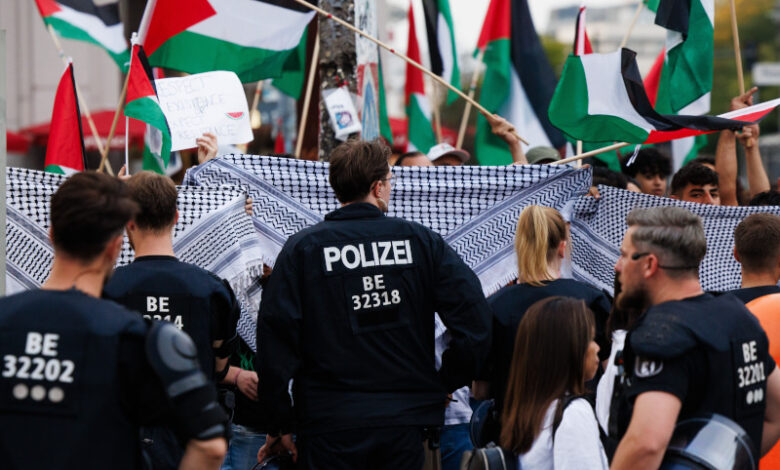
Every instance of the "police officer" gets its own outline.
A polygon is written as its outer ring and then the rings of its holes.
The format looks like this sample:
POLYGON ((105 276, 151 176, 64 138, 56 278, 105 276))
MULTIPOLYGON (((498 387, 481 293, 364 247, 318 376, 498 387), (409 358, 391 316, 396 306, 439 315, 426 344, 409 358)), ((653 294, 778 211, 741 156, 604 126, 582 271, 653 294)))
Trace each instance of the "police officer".
POLYGON ((189 441, 181 468, 218 468, 227 447, 224 439, 226 416, 216 403, 216 392, 199 368, 192 339, 169 324, 151 322, 113 302, 99 299, 104 282, 110 275, 122 245, 124 226, 138 210, 122 182, 101 173, 78 173, 64 182, 52 197, 50 236, 54 249, 54 259, 49 278, 41 288, 0 299, 0 356, 3 362, 0 377, 0 460, 4 469, 52 468, 71 469, 138 469, 141 463, 137 426, 171 415, 181 438, 189 441))
MULTIPOLYGON (((142 314, 145 318, 170 322, 187 333, 195 343, 201 368, 210 380, 238 385, 242 370, 237 367, 228 367, 228 359, 236 338, 236 326, 239 315, 239 307, 232 290, 227 282, 197 266, 179 261, 175 256, 172 242, 173 228, 178 218, 176 186, 168 177, 144 170, 126 180, 130 196, 141 209, 127 225, 127 232, 136 257, 131 264, 118 268, 104 289, 104 296, 142 314)), ((151 429, 143 431, 147 442, 156 442, 148 451, 156 463, 153 468, 169 468, 178 464, 180 450, 168 431, 151 429)), ((240 385, 249 388, 252 384, 248 373, 244 371, 245 376, 240 385)))
POLYGON ((633 210, 627 217, 628 227, 615 268, 623 288, 615 301, 620 308, 639 308, 646 311, 629 331, 622 355, 622 390, 613 403, 611 427, 621 439, 612 464, 613 469, 630 469, 658 468, 677 421, 715 412, 733 420, 743 428, 753 441, 755 458, 769 450, 780 435, 780 374, 768 352, 767 338, 757 321, 737 298, 731 295, 716 297, 703 293, 698 277, 698 269, 706 250, 706 241, 700 219, 685 209, 676 206, 633 210))
POLYGON ((257 460, 283 448, 297 455, 300 469, 414 469, 423 465, 422 428, 442 425, 446 396, 471 381, 489 348, 489 309, 476 276, 439 235, 418 224, 386 216, 393 179, 387 160, 389 151, 380 141, 354 141, 339 145, 330 156, 329 181, 343 207, 326 215, 325 220, 290 237, 279 255, 263 295, 258 322, 259 401, 269 418, 271 432, 257 460), (434 355, 434 311, 439 313, 452 338, 437 373, 434 355), (292 444, 293 411, 297 425, 297 442, 292 444), (293 380, 294 411, 287 386, 293 380))

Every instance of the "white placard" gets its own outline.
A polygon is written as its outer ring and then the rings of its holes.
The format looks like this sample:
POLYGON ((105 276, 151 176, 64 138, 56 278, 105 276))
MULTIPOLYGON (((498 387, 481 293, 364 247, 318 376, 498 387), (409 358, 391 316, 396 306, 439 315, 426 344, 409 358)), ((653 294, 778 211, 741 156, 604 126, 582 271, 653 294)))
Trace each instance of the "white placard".
POLYGON ((323 96, 329 113, 330 119, 336 138, 340 140, 344 141, 348 138, 350 134, 362 131, 359 118, 350 94, 345 87, 335 89, 323 90, 323 96))
POLYGON ((171 131, 172 145, 171 152, 196 147, 196 139, 206 132, 211 132, 217 136, 218 144, 237 144, 249 142, 253 137, 249 119, 248 106, 243 86, 235 73, 226 71, 214 71, 180 77, 160 79, 155 81, 160 104, 167 119, 171 131))

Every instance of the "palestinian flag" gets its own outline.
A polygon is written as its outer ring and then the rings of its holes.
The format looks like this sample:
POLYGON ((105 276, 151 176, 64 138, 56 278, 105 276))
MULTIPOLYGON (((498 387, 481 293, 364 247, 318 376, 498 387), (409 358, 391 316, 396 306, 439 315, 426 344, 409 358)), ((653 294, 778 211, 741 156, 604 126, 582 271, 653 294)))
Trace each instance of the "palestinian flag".
POLYGON ((141 24, 139 36, 152 65, 192 73, 220 70, 234 71, 244 83, 281 75, 288 57, 301 43, 305 30, 315 13, 291 0, 148 0, 141 24))
POLYGON ((298 45, 288 56, 282 68, 281 76, 272 80, 271 84, 281 92, 297 100, 300 98, 305 86, 306 80, 306 74, 307 62, 311 62, 311 58, 307 59, 307 45, 308 27, 302 37, 298 45))
POLYGON ((124 73, 127 69, 129 60, 129 50, 122 23, 119 18, 118 2, 102 2, 98 7, 93 0, 35 0, 39 11, 46 25, 51 27, 61 36, 65 38, 89 42, 104 48, 124 73))
MULTIPOLYGON (((460 89, 460 71, 458 66, 456 45, 452 18, 449 4, 449 0, 423 0, 424 13, 431 67, 432 71, 456 88, 460 89)), ((450 90, 447 99, 448 105, 459 97, 450 90)))
MULTIPOLYGON (((648 3, 648 7, 657 13, 655 23, 667 29, 666 47, 655 63, 658 67, 657 78, 651 74, 650 86, 656 89, 655 96, 652 100, 657 111, 662 114, 700 115, 710 112, 711 93, 713 76, 714 0, 691 0, 684 2, 672 0, 654 0, 648 3)), ((699 150, 707 144, 707 136, 677 140, 672 145, 672 155, 675 169, 679 167, 697 156, 699 150)))
POLYGON ((126 101, 124 115, 144 122, 153 129, 147 128, 146 139, 150 144, 150 152, 156 160, 155 164, 163 170, 167 167, 170 157, 171 141, 170 130, 164 114, 160 106, 154 81, 154 76, 148 62, 142 46, 135 44, 132 49, 126 101))
MULTIPOLYGON (((484 60, 486 67, 480 94, 480 104, 491 112, 499 114, 514 124, 516 131, 534 146, 563 147, 566 143, 562 133, 550 124, 547 113, 551 98, 555 90, 556 79, 534 28, 527 0, 491 0, 478 42, 478 49, 485 49, 484 60)), ((502 165, 512 163, 512 158, 506 144, 492 133, 485 117, 478 115, 475 148, 478 161, 484 165, 502 165)))
POLYGON ((654 110, 647 96, 636 62, 636 52, 626 49, 609 54, 592 54, 581 56, 569 55, 562 76, 550 106, 549 115, 552 123, 572 138, 605 141, 616 141, 637 144, 652 144, 729 129, 736 130, 759 121, 780 103, 780 99, 717 116, 661 115, 654 110))
POLYGON ((381 136, 385 138, 390 146, 392 147, 393 143, 393 135, 389 120, 387 109, 385 87, 384 88, 383 72, 381 62, 381 53, 378 62, 378 70, 379 110, 379 131, 381 136))
MULTIPOLYGON (((425 85, 422 71, 407 63, 406 70, 405 104, 408 121, 408 138, 407 151, 417 150, 425 153, 437 143, 432 124, 432 113, 425 92, 425 85)), ((420 53, 416 35, 413 8, 410 2, 409 15, 409 31, 407 55, 410 59, 420 62, 420 53)))
POLYGON ((142 169, 160 174, 166 174, 166 164, 162 156, 162 146, 163 140, 161 131, 147 123, 144 138, 144 144, 142 165, 142 169))
POLYGON ((82 130, 80 113, 72 64, 69 64, 62 76, 57 89, 52 114, 50 133, 47 144, 44 168, 46 172, 61 174, 68 174, 85 170, 85 149, 82 130))

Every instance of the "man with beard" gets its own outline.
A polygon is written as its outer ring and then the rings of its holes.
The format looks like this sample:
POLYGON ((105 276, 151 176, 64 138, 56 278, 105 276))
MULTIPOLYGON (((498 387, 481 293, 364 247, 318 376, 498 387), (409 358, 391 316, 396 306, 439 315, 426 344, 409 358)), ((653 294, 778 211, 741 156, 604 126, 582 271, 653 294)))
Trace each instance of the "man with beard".
POLYGON ((768 451, 780 436, 780 375, 768 351, 767 338, 757 321, 737 298, 731 295, 716 297, 704 293, 699 282, 698 269, 706 250, 706 241, 700 219, 685 209, 676 206, 633 210, 627 217, 628 227, 615 268, 623 289, 616 299, 619 308, 638 308, 644 312, 628 333, 623 354, 622 391, 614 402, 610 420, 616 419, 617 436, 621 439, 612 464, 613 469, 654 469, 659 467, 677 422, 706 413, 720 414, 738 423, 752 439, 756 458, 768 451))
POLYGON ((199 368, 192 339, 167 323, 146 321, 136 313, 100 297, 105 280, 110 276, 122 246, 124 227, 139 209, 122 182, 102 173, 82 172, 69 177, 52 196, 49 233, 55 253, 50 275, 42 287, 0 299, 0 357, 4 358, 0 381, 0 460, 3 469, 141 469, 138 426, 154 422, 164 416, 176 417, 168 423, 177 427, 183 440, 188 441, 180 469, 218 469, 225 453, 226 416, 216 403, 216 392, 199 368))
MULTIPOLYGON (((135 259, 131 264, 118 268, 104 289, 103 296, 141 313, 145 318, 170 322, 191 336, 197 348, 197 358, 201 368, 214 387, 214 382, 221 382, 249 392, 258 383, 253 373, 227 364, 236 338, 236 326, 239 314, 239 306, 229 284, 212 273, 194 265, 180 261, 175 256, 172 239, 174 226, 178 219, 176 186, 168 177, 144 170, 127 179, 129 194, 141 210, 127 225, 128 238, 135 251, 135 259)), ((183 451, 171 429, 163 427, 151 427, 141 430, 154 470, 177 468, 183 451)), ((222 401, 229 404, 233 401, 231 397, 222 401)))
POLYGON ((419 224, 386 216, 394 177, 388 164, 389 149, 380 141, 350 141, 338 146, 330 156, 329 181, 342 207, 324 216, 325 220, 290 237, 278 257, 264 291, 258 317, 259 402, 270 419, 269 436, 257 459, 283 451, 290 452, 304 469, 420 469, 423 464, 423 428, 442 427, 447 395, 473 381, 488 351, 490 338, 489 309, 477 277, 439 235, 419 224), (435 360, 435 312, 446 326, 451 337, 437 372, 435 360), (295 418, 297 442, 290 439, 295 418), (294 407, 289 393, 291 379, 294 407))

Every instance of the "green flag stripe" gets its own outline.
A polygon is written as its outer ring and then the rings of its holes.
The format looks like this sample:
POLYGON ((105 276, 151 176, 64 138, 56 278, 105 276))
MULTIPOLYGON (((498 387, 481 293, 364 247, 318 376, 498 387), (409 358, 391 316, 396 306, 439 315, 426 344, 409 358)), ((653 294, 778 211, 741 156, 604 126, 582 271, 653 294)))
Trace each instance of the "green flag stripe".
POLYGON ((70 39, 88 42, 103 48, 116 63, 123 72, 127 72, 129 66, 130 56, 130 52, 128 48, 120 53, 116 53, 106 48, 97 40, 91 36, 84 30, 56 17, 47 17, 43 19, 47 25, 51 25, 62 37, 70 39))
POLYGON ((242 82, 250 82, 268 78, 275 78, 281 76, 286 61, 289 55, 295 48, 283 51, 268 50, 243 46, 188 31, 185 31, 169 39, 149 57, 149 61, 152 66, 160 66, 191 73, 198 73, 216 70, 229 70, 234 71, 242 82))
POLYGON ((436 138, 429 118, 424 112, 418 100, 422 99, 419 94, 414 94, 411 98, 410 103, 407 107, 408 124, 409 142, 418 150, 426 154, 430 148, 436 145, 436 138))

